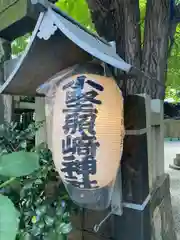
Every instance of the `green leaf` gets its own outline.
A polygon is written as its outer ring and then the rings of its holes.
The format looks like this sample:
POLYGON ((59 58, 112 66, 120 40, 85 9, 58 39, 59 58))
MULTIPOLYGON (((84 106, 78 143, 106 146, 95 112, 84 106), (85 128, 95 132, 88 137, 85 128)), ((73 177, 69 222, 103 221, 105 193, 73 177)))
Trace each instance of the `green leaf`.
POLYGON ((80 23, 81 24, 88 29, 93 32, 95 31, 94 26, 92 22, 90 12, 86 1, 84 0, 75 0, 77 1, 71 0, 59 0, 56 4, 56 6, 60 8, 61 10, 65 12, 70 16, 80 23))
POLYGON ((12 202, 9 198, 2 195, 0 195, 0 239, 5 240, 15 240, 16 235, 17 233, 19 221, 17 211, 14 206, 12 202))
POLYGON ((32 173, 39 168, 39 157, 37 153, 28 152, 24 152, 20 151, 21 152, 14 152, 9 154, 3 155, 0 158, 0 175, 4 176, 13 177, 19 177, 28 175, 32 173))
POLYGON ((71 223, 65 224, 67 223, 61 223, 60 228, 61 233, 66 235, 70 233, 72 230, 72 224, 71 223))

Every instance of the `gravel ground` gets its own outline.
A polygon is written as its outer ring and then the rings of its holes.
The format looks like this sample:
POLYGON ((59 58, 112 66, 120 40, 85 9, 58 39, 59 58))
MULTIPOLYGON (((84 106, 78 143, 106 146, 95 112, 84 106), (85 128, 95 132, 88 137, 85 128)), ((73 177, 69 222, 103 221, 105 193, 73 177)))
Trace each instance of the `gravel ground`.
POLYGON ((165 156, 165 171, 169 173, 171 182, 171 191, 172 203, 174 220, 175 224, 175 228, 177 235, 177 240, 180 240, 180 170, 174 170, 170 168, 169 169, 169 164, 173 164, 173 160, 177 153, 180 153, 180 141, 173 141, 171 142, 165 142, 164 146, 165 156))

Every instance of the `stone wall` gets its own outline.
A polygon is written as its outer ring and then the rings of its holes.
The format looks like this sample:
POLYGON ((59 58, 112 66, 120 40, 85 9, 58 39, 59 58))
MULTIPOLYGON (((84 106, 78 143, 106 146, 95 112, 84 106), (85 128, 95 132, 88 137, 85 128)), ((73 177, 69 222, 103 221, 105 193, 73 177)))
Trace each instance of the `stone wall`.
POLYGON ((167 138, 180 138, 180 120, 168 119, 166 120, 164 120, 164 137, 167 138))

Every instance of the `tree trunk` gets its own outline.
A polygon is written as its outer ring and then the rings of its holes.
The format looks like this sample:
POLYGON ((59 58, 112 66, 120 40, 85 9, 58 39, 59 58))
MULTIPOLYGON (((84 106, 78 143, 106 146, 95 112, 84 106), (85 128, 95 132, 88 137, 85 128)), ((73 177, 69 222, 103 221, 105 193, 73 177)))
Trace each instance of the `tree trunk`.
POLYGON ((147 4, 146 15, 145 25, 144 38, 143 59, 143 63, 142 67, 145 72, 162 83, 165 83, 166 79, 167 66, 168 48, 169 35, 170 23, 170 0, 148 0, 147 4))

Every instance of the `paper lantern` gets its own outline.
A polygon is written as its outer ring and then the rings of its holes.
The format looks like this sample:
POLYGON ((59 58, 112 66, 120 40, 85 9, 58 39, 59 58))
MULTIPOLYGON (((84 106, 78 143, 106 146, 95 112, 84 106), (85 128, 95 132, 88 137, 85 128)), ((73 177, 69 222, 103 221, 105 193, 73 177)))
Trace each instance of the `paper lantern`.
POLYGON ((110 203, 114 184, 119 167, 123 148, 124 129, 123 114, 123 98, 120 90, 114 80, 110 77, 88 73, 75 74, 69 77, 61 78, 53 96, 52 133, 52 145, 53 159, 56 167, 63 181, 72 200, 81 206, 93 209, 103 209, 108 207, 110 203))

